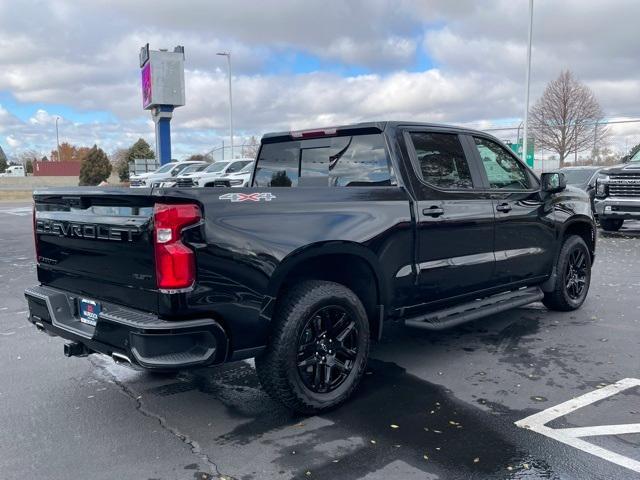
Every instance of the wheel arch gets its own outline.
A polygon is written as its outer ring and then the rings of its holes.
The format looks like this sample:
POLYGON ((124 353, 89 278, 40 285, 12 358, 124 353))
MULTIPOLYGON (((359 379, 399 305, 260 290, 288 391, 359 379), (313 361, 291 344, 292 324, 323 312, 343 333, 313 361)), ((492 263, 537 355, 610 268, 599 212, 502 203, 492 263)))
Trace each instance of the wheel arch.
POLYGON ((592 219, 587 216, 580 215, 567 221, 563 226, 561 234, 561 238, 564 242, 564 239, 571 235, 578 235, 584 240, 588 247, 591 255, 592 263, 595 257, 596 235, 596 228, 592 219))
POLYGON ((373 252, 363 245, 354 242, 330 241, 308 245, 289 254, 278 266, 274 272, 268 285, 267 296, 273 300, 267 309, 263 310, 263 314, 270 318, 275 311, 284 291, 291 285, 302 280, 319 280, 332 281, 344 285, 352 290, 362 302, 369 318, 372 336, 379 339, 384 306, 388 305, 388 291, 384 282, 378 259, 373 252))

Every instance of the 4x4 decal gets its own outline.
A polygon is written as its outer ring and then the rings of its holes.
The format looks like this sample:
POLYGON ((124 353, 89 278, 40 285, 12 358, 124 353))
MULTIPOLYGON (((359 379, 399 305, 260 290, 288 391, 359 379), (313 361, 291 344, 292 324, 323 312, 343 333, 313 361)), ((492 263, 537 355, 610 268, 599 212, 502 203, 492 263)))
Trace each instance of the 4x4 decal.
POLYGON ((258 202, 262 200, 269 201, 276 198, 276 196, 269 192, 256 192, 247 194, 243 193, 229 193, 219 196, 219 200, 229 200, 232 202, 240 202, 249 201, 258 202))

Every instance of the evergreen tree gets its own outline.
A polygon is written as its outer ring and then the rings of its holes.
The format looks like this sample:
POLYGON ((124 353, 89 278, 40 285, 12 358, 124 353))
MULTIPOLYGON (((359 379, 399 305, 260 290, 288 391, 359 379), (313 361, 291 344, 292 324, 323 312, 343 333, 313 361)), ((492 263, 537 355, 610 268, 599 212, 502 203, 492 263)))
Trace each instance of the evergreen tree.
POLYGON ((136 159, 151 159, 155 158, 155 154, 148 143, 144 139, 140 138, 129 148, 128 153, 125 158, 123 158, 118 162, 116 167, 120 181, 127 181, 129 178, 129 162, 130 162, 136 159))
POLYGON ((80 171, 80 185, 97 185, 108 178, 111 173, 112 167, 107 156, 103 150, 94 145, 83 159, 80 171))

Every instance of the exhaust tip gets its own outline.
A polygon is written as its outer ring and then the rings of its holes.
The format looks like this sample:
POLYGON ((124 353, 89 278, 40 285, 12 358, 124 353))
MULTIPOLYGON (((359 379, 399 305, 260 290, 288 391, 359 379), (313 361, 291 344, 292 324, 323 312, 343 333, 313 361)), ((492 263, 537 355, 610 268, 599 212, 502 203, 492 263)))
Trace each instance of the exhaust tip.
POLYGON ((115 363, 130 366, 132 366, 132 363, 130 359, 126 355, 115 352, 113 352, 111 356, 115 363))

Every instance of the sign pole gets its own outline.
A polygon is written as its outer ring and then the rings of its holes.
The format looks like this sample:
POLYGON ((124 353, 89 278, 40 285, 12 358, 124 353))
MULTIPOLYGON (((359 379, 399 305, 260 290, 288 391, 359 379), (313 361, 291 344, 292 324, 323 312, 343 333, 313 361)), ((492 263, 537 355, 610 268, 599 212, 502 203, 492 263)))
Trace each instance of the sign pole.
POLYGON ((161 165, 172 162, 171 147, 171 121, 175 107, 185 106, 184 69, 184 48, 180 46, 175 47, 172 53, 165 49, 150 51, 148 43, 140 51, 140 61, 142 89, 143 108, 149 110, 155 125, 156 147, 156 157, 161 165))
POLYGON ((156 142, 156 155, 161 165, 171 162, 171 133, 170 124, 174 108, 173 106, 167 105, 159 105, 152 110, 152 117, 155 124, 156 142))

